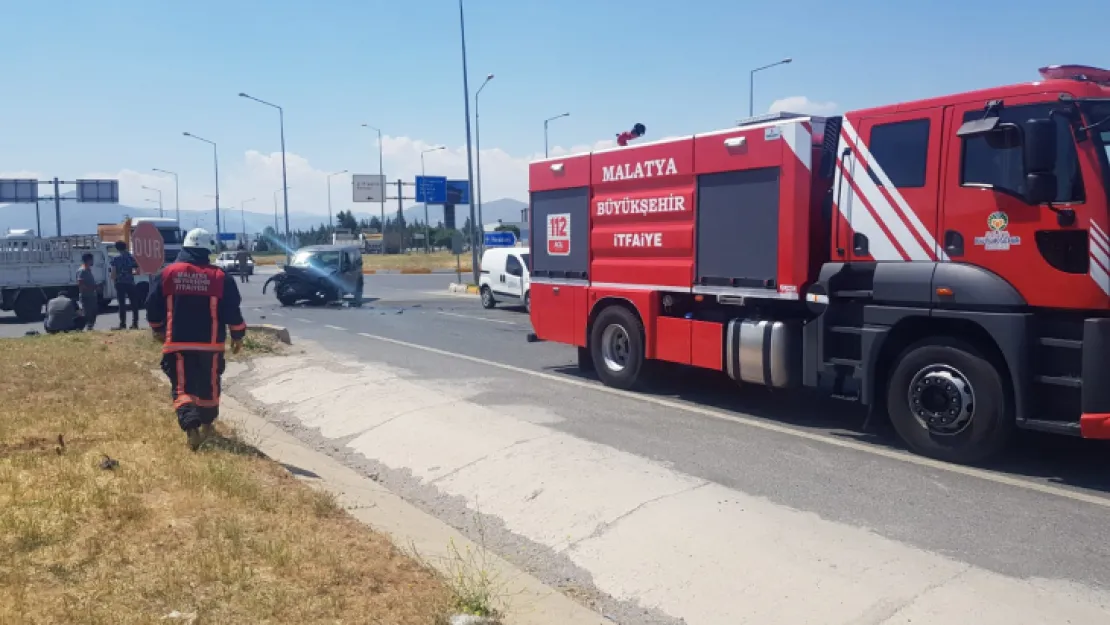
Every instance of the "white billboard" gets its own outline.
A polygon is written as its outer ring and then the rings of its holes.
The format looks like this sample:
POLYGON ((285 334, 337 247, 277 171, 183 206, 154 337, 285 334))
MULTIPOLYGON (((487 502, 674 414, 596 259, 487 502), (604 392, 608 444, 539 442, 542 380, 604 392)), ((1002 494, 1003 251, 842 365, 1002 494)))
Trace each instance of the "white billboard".
POLYGON ((353 202, 364 202, 379 203, 385 201, 385 177, 382 175, 374 175, 356 174, 352 176, 353 196, 353 202))

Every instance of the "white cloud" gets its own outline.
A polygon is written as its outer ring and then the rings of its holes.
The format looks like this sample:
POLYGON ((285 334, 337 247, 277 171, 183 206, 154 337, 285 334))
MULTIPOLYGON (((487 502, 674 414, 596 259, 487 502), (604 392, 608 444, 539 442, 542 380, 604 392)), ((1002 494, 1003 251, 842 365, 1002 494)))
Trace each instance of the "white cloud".
MULTIPOLYGON (((220 160, 220 193, 222 207, 237 209, 243 200, 256 198, 245 205, 248 211, 270 214, 274 209, 274 193, 282 188, 281 152, 265 153, 249 150, 236 159, 220 160)), ((499 148, 484 148, 481 152, 481 177, 483 202, 510 198, 527 201, 528 163, 543 157, 543 153, 520 155, 512 155, 499 148)), ((327 171, 318 169, 304 156, 287 151, 286 160, 290 212, 327 215, 327 171)), ((159 172, 125 169, 115 172, 86 172, 81 178, 119 179, 121 204, 135 207, 157 208, 157 193, 143 188, 148 187, 161 190, 164 207, 169 215, 175 206, 173 177, 159 172)), ((399 178, 410 184, 421 171, 421 152, 435 146, 420 139, 384 136, 383 141, 384 170, 389 181, 394 182, 399 178)), ((467 175, 466 147, 462 145, 423 154, 427 175, 442 175, 454 179, 465 179, 467 175)), ((181 209, 207 209, 214 206, 212 173, 201 168, 202 175, 181 175, 181 209)), ((358 211, 377 212, 377 204, 352 204, 350 174, 340 174, 331 178, 333 211, 346 210, 353 207, 358 211)), ((603 140, 592 145, 556 146, 549 151, 552 156, 577 153, 614 147, 615 140, 603 140)), ((34 172, 11 172, 0 174, 0 178, 45 178, 34 172)), ((411 197, 414 192, 411 184, 405 186, 405 197, 411 197)), ((360 168, 352 173, 377 173, 376 166, 371 172, 360 168)), ((387 211, 395 211, 395 199, 387 204, 387 211)), ((280 210, 282 199, 279 192, 276 199, 280 210)), ((414 200, 405 200, 405 207, 413 205, 414 200)), ((395 197, 395 185, 387 193, 395 197)), ((475 180, 479 174, 475 157, 475 180)))
POLYGON ((776 100, 770 105, 768 111, 772 113, 783 112, 789 112, 820 116, 827 116, 835 114, 839 108, 836 102, 826 102, 814 101, 804 96, 792 96, 776 100))

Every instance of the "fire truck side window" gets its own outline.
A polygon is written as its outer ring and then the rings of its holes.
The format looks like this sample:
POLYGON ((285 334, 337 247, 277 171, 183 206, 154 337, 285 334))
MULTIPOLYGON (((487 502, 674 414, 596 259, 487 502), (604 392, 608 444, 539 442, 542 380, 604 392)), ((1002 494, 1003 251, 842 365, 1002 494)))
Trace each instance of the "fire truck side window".
MULTIPOLYGON (((927 167, 928 146, 930 123, 928 119, 913 120, 877 125, 872 128, 869 148, 874 158, 896 188, 919 188, 925 186, 927 167)), ((880 181, 868 168, 872 178, 878 186, 882 186, 880 181)))
MULTIPOLYGON (((1022 197, 1024 190, 1024 179, 1021 146, 991 145, 987 138, 982 136, 965 139, 963 143, 961 166, 961 186, 985 186, 1022 197)), ((1085 199, 1085 192, 1077 153, 1069 123, 1064 115, 1053 116, 1057 129, 1057 192, 1056 203, 1082 203, 1085 199)), ((1052 109, 1051 105, 1043 104, 1003 108, 999 122, 1020 124, 1033 118, 1048 118, 1052 109)), ((982 110, 976 110, 964 114, 964 122, 982 117, 982 110)))

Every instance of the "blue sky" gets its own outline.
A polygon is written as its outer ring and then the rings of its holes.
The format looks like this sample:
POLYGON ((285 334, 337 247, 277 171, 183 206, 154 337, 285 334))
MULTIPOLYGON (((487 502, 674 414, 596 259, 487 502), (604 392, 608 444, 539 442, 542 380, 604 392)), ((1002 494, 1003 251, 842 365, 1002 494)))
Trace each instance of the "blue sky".
MULTIPOLYGON (((193 1, 74 0, 63 3, 13 2, 4 7, 4 94, 0 99, 0 175, 119 176, 125 203, 140 204, 152 195, 139 185, 162 187, 170 207, 173 183, 150 172, 152 166, 180 172, 183 209, 212 206, 211 148, 181 135, 185 129, 220 143, 222 203, 228 207, 255 196, 254 210, 271 210, 272 192, 281 187, 277 112, 235 96, 242 90, 285 107, 292 211, 326 212, 325 173, 343 170, 377 173, 375 137, 359 125, 368 122, 384 130, 386 176, 410 179, 420 168, 419 151, 443 143, 449 150, 427 155, 428 173, 465 177, 465 142, 457 4, 454 0, 255 0, 193 1)), ((795 62, 757 75, 755 102, 759 113, 783 98, 802 98, 818 110, 836 112, 1036 78, 1037 67, 1057 62, 1110 66, 1110 5, 1104 0, 1074 0, 1063 11, 1033 0, 904 2, 794 0, 788 3, 711 0, 468 0, 466 18, 472 96, 488 72, 497 75, 481 95, 484 198, 525 197, 527 160, 543 152, 543 118, 567 111, 572 115, 551 124, 551 144, 574 150, 608 140, 637 121, 647 125, 650 139, 726 127, 748 112, 748 69, 790 56, 795 62)), ((336 209, 348 207, 349 181, 333 177, 336 209)))

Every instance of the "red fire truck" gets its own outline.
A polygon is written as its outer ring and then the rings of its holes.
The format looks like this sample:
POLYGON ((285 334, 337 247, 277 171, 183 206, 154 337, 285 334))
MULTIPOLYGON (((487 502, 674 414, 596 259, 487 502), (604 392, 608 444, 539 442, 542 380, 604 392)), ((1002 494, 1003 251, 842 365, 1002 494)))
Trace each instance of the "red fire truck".
POLYGON ((809 387, 887 415, 909 447, 920 454, 956 462, 981 462, 1003 448, 1015 427, 1110 440, 1110 71, 1074 65, 1045 67, 1036 82, 858 111, 837 118, 782 114, 742 121, 738 126, 704 134, 537 161, 530 165, 531 257, 531 316, 536 339, 578 346, 580 367, 594 368, 604 384, 628 390, 643 382, 654 360, 722 371, 738 382, 780 389, 809 387))

